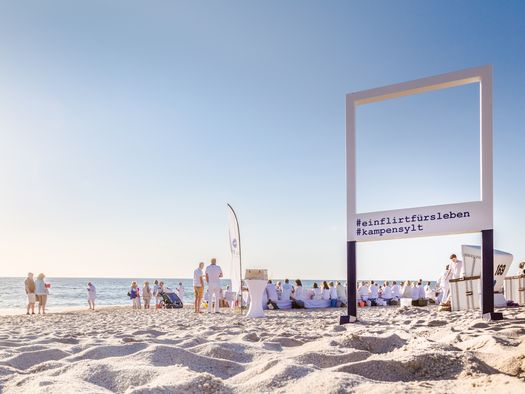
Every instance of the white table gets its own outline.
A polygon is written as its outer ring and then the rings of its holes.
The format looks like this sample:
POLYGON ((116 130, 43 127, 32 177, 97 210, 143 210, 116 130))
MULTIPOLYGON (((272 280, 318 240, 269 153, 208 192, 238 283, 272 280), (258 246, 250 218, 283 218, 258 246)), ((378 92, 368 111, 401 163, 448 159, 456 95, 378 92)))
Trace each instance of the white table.
POLYGON ((244 280, 248 287, 250 296, 250 305, 246 317, 264 317, 264 313, 262 305, 263 295, 267 284, 267 280, 248 279, 249 280, 244 280))

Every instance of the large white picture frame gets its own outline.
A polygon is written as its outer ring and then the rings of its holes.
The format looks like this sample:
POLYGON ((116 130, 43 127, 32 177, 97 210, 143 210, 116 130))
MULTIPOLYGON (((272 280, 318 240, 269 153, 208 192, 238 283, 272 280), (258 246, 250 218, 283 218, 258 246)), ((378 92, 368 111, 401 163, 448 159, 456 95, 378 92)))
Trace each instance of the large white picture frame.
POLYGON ((368 241, 479 232, 493 228, 493 156, 492 151, 493 141, 492 118, 492 67, 488 65, 473 68, 358 92, 346 94, 346 147, 347 171, 347 241, 368 241), (480 84, 480 200, 476 201, 451 204, 400 209, 385 211, 358 213, 356 207, 356 107, 363 105, 396 98, 411 95, 459 86, 468 84, 480 84))

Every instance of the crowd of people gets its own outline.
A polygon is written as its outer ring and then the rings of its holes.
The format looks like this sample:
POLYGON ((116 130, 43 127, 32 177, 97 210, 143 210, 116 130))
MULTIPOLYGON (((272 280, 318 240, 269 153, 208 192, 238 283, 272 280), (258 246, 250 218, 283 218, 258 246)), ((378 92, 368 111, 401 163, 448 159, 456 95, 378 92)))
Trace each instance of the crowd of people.
POLYGON ((385 281, 381 286, 373 281, 358 283, 357 290, 357 299, 361 306, 390 305, 397 305, 401 298, 411 299, 413 305, 423 306, 430 302, 440 305, 450 305, 450 279, 458 279, 464 277, 464 269, 462 261, 460 261, 454 253, 450 257, 451 263, 447 265, 443 274, 436 282, 436 286, 432 287, 430 282, 424 283, 421 279, 414 281, 407 280, 399 284, 395 281, 391 282, 385 281))
MULTIPOLYGON (((431 286, 431 282, 415 281, 393 282, 385 281, 381 284, 371 281, 358 283, 356 290, 357 301, 360 306, 397 305, 402 297, 412 300, 413 305, 424 305, 428 302, 443 305, 450 305, 450 280, 464 277, 463 263, 453 253, 450 257, 451 263, 447 265, 443 275, 437 280, 435 288, 431 286)), ((330 307, 346 306, 348 302, 347 289, 341 282, 323 281, 320 285, 315 281, 311 288, 304 289, 301 279, 296 279, 293 285, 287 279, 274 284, 272 280, 268 281, 264 292, 263 303, 271 309, 279 309, 279 304, 291 302, 291 308, 304 308, 305 300, 325 300, 330 307)), ((202 313, 203 306, 210 313, 217 313, 221 307, 247 306, 250 301, 248 289, 243 287, 241 296, 227 286, 224 290, 221 286, 222 270, 214 257, 206 268, 204 263, 200 262, 193 275, 194 304, 194 313, 202 313)), ((163 307, 164 299, 162 294, 175 294, 181 305, 184 300, 185 290, 181 281, 175 290, 170 289, 163 281, 155 280, 152 285, 146 280, 141 287, 135 280, 131 282, 128 293, 133 309, 150 309, 154 300, 155 309, 163 307)), ((45 280, 45 276, 42 272, 35 280, 33 273, 28 273, 25 283, 25 290, 27 297, 27 314, 35 314, 35 306, 38 301, 38 313, 44 315, 50 286, 45 280)), ((94 310, 97 294, 96 286, 91 282, 87 282, 87 298, 89 309, 94 310)))
POLYGON ((323 281, 320 287, 315 281, 310 289, 303 289, 302 281, 299 279, 295 279, 295 287, 289 283, 289 279, 285 279, 284 282, 279 281, 274 285, 271 279, 266 286, 263 303, 274 309, 279 309, 278 301, 291 301, 292 308, 304 308, 304 300, 322 300, 329 301, 330 307, 339 307, 347 305, 347 292, 345 287, 339 282, 332 282, 323 281))

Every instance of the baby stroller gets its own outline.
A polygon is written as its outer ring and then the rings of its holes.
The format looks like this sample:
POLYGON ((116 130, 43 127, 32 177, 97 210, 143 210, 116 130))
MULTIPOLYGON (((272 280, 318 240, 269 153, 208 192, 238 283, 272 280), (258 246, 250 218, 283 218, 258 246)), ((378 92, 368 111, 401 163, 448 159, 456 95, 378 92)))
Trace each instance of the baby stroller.
POLYGON ((176 294, 172 292, 168 293, 166 292, 162 292, 160 293, 161 299, 159 304, 161 309, 162 308, 170 309, 174 308, 183 308, 183 304, 179 297, 176 294))

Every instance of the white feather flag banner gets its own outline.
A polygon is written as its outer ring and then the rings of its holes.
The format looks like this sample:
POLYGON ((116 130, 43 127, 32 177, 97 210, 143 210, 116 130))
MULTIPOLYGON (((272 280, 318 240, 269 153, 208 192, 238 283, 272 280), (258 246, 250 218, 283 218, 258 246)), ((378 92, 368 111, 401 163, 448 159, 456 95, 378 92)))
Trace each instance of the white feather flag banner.
POLYGON ((235 212, 231 206, 227 203, 228 219, 228 224, 230 247, 232 257, 230 273, 231 283, 231 290, 239 295, 241 290, 241 272, 242 268, 241 264, 241 254, 240 233, 238 221, 235 212))

